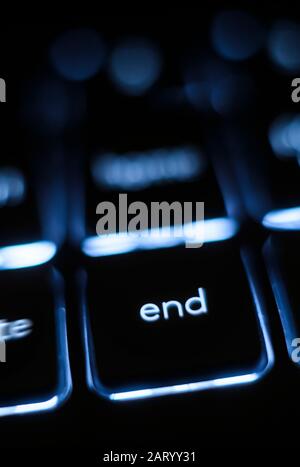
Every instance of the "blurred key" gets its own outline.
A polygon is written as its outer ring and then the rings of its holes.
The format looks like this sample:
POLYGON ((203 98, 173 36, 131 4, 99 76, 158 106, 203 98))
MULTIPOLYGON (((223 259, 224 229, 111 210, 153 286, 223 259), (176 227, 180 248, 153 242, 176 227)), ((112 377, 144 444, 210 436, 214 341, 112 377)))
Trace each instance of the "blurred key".
MULTIPOLYGON (((60 87, 55 85, 49 77, 46 81, 42 79, 36 81, 32 78, 31 83, 26 85, 17 80, 10 83, 11 97, 0 110, 0 122, 2 130, 2 141, 4 149, 1 154, 0 161, 0 212, 1 218, 0 241, 0 247, 36 244, 38 251, 44 244, 48 251, 53 251, 48 259, 54 255, 58 246, 64 240, 65 222, 65 206, 63 180, 64 151, 58 127, 53 129, 52 120, 61 121, 60 115, 63 98, 60 87)), ((31 265, 40 264, 37 258, 37 263, 33 261, 31 265)))
POLYGON ((197 250, 178 248, 118 255, 91 261, 79 279, 82 290, 82 306, 88 385, 97 393, 112 400, 125 400, 200 390, 255 382, 269 370, 273 362, 273 353, 265 319, 264 298, 258 292, 257 285, 246 254, 243 264, 234 241, 207 244, 197 250), (124 277, 131 279, 124 282, 124 277))
POLYGON ((270 126, 261 121, 258 129, 256 125, 253 129, 237 126, 229 131, 229 151, 236 164, 236 179, 243 197, 245 207, 251 217, 260 222, 267 228, 278 230, 300 230, 300 193, 299 189, 300 173, 296 146, 298 117, 284 115, 274 120, 270 126))
MULTIPOLYGON (((120 205, 120 194, 126 195, 127 206, 136 201, 145 203, 150 213, 151 203, 194 202, 204 202, 205 220, 234 218, 230 197, 225 195, 225 186, 216 175, 213 167, 211 149, 209 145, 210 122, 205 119, 200 120, 191 113, 167 112, 162 113, 146 110, 144 101, 131 103, 133 110, 130 117, 126 113, 127 106, 120 104, 118 114, 108 114, 99 137, 97 121, 89 121, 88 131, 89 153, 85 160, 84 184, 85 194, 85 209, 84 220, 86 241, 96 236, 96 226, 100 216, 97 207, 99 203, 107 201, 113 203, 118 213, 125 207, 120 205)), ((222 143, 220 142, 218 151, 222 152, 222 143)), ((122 226, 119 231, 125 231, 122 226)))
MULTIPOLYGON (((96 211, 99 203, 108 201, 119 207, 119 194, 126 194, 128 204, 139 200, 150 206, 150 202, 205 202, 205 217, 210 220, 231 217, 230 204, 222 192, 214 172, 206 140, 211 129, 209 118, 199 120, 199 116, 188 107, 174 109, 173 105, 165 105, 164 110, 156 103, 164 91, 177 83, 179 66, 177 62, 177 73, 173 73, 174 59, 170 53, 166 55, 167 44, 159 44, 149 36, 130 36, 116 41, 107 52, 107 62, 103 61, 105 46, 96 30, 77 30, 64 32, 57 37, 50 49, 50 61, 56 72, 68 81, 79 81, 86 94, 86 109, 83 113, 82 126, 71 131, 71 163, 70 172, 74 170, 81 153, 81 165, 72 178, 73 242, 95 240, 99 215, 96 211), (75 55, 77 60, 70 60, 75 55)), ((85 243, 82 250, 86 252, 85 243)))
POLYGON ((7 161, 1 161, 0 172, 0 206, 1 220, 0 245, 3 246, 23 244, 30 244, 34 242, 49 241, 49 246, 52 239, 43 228, 42 217, 46 224, 47 211, 40 210, 39 203, 42 197, 37 188, 38 183, 34 178, 29 164, 15 157, 7 157, 7 161))
POLYGON ((64 401, 70 393, 72 384, 69 365, 65 310, 64 305, 61 278, 47 265, 24 271, 1 271, 0 276, 1 305, 0 322, 1 357, 0 368, 1 381, 0 394, 0 416, 13 415, 54 409, 64 401))
POLYGON ((282 21, 276 21, 269 28, 269 32, 265 41, 265 48, 262 67, 259 60, 252 65, 251 72, 256 90, 256 96, 255 103, 252 107, 246 106, 243 118, 237 119, 228 131, 229 151, 235 161, 236 169, 236 177, 240 187, 245 206, 250 216, 269 229, 280 230, 300 230, 300 197, 299 186, 300 176, 298 156, 299 152, 299 116, 297 112, 297 105, 293 100, 292 96, 295 91, 294 79, 299 69, 300 59, 299 49, 300 25, 292 22, 282 21))
POLYGON ((299 364, 300 360, 300 322, 298 310, 300 305, 299 290, 299 283, 297 271, 299 270, 300 259, 299 238, 299 234, 294 232, 287 233, 277 233, 270 236, 264 247, 264 255, 269 274, 270 280, 282 325, 284 335, 287 349, 289 356, 295 364, 299 364))

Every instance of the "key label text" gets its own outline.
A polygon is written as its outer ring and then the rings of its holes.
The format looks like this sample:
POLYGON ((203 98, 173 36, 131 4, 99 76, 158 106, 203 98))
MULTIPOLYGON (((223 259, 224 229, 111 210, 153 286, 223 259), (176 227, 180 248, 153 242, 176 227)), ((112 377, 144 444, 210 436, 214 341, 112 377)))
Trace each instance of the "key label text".
POLYGON ((0 321, 0 341, 5 341, 19 339, 25 337, 31 333, 33 324, 31 320, 27 319, 22 319, 9 322, 5 319, 0 321))
POLYGON ((153 303, 148 303, 142 306, 140 310, 140 317, 145 321, 151 323, 160 320, 160 319, 169 320, 170 316, 175 315, 181 318, 184 318, 185 312, 190 315, 197 316, 208 312, 207 304, 206 295, 204 288, 198 288, 198 296, 192 297, 186 300, 184 307, 180 302, 176 300, 170 300, 166 302, 162 302, 161 308, 153 303))

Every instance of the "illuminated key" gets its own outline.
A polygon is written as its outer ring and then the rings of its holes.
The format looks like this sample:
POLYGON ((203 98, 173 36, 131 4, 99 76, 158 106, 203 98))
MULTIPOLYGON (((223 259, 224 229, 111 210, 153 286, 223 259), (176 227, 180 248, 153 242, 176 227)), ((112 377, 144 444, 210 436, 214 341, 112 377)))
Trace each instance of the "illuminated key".
POLYGON ((237 182, 239 183, 245 207, 251 217, 258 221, 268 229, 277 230, 300 230, 300 194, 299 189, 300 177, 299 154, 299 117, 294 113, 284 113, 270 119, 266 115, 259 123, 259 127, 254 123, 252 129, 236 127, 229 132, 229 152, 235 161, 237 182))
MULTIPOLYGON (((22 268, 35 266, 49 261, 56 254, 56 240, 58 241, 60 228, 54 235, 53 228, 53 224, 49 229, 43 226, 42 217, 46 223, 50 220, 45 218, 47 211, 52 220, 54 214, 46 210, 41 214, 37 201, 36 194, 33 193, 32 186, 28 187, 23 173, 18 169, 9 167, 0 169, 0 214, 2 219, 0 237, 0 270, 22 268), (49 232, 52 230, 53 235, 49 232)), ((52 196, 50 191, 48 196, 52 196)), ((52 204, 49 202, 48 207, 52 204)))
MULTIPOLYGON (((97 229, 105 213, 103 203, 107 202, 116 211, 116 231, 111 231, 105 227, 100 233, 125 234, 130 228, 130 223, 135 216, 133 210, 135 201, 142 202, 148 214, 138 229, 143 230, 151 229, 165 225, 184 224, 191 222, 198 222, 196 203, 204 203, 204 216, 207 233, 214 224, 228 223, 230 236, 234 234, 237 228, 237 224, 234 219, 232 205, 225 203, 218 181, 206 154, 198 145, 181 145, 175 146, 155 147, 140 151, 116 152, 96 154, 92 159, 87 170, 85 208, 86 236, 83 242, 83 250, 87 255, 91 253, 90 245, 94 245, 92 255, 96 257, 97 245, 101 248, 103 241, 107 243, 110 239, 100 235, 97 229), (173 202, 180 206, 180 212, 170 209, 169 217, 162 220, 164 205, 172 206, 173 202), (191 203, 192 214, 188 220, 186 214, 184 203, 191 203), (153 214, 154 206, 158 206, 159 212, 157 216, 153 214)), ((228 237, 220 235, 218 241, 228 237)), ((209 235, 205 240, 210 241, 209 235)), ((224 232, 221 228, 218 233, 224 232)), ((218 240, 214 236, 213 241, 218 240)))
POLYGON ((1 271, 0 276, 1 307, 0 318, 0 377, 1 381, 0 390, 0 416, 15 415, 54 409, 58 406, 69 396, 72 384, 69 365, 65 310, 63 300, 63 292, 60 276, 47 266, 43 266, 24 271, 1 271))
POLYGON ((266 322, 263 296, 258 294, 256 281, 246 256, 243 264, 238 251, 232 240, 215 244, 207 244, 195 251, 182 248, 123 254, 121 259, 118 255, 91 261, 81 277, 83 325, 88 385, 97 393, 112 400, 124 400, 180 393, 255 382, 271 368, 273 361, 273 353, 266 322))
POLYGON ((237 178, 244 201, 244 205, 250 216, 267 228, 274 230, 300 230, 300 194, 299 190, 300 176, 299 156, 300 146, 299 132, 300 124, 295 98, 298 94, 296 72, 299 68, 300 64, 299 44, 300 30, 299 24, 286 21, 277 21, 271 26, 268 39, 269 60, 265 60, 264 73, 261 73, 260 62, 253 62, 252 76, 257 92, 253 99, 255 105, 245 107, 245 118, 236 121, 233 127, 229 131, 229 153, 235 161, 237 178), (272 92, 267 91, 270 82, 272 82, 272 92))
MULTIPOLYGON (((32 77, 30 83, 21 94, 25 84, 18 81, 12 81, 10 89, 12 99, 0 107, 0 122, 2 133, 2 149, 0 167, 0 214, 1 218, 0 241, 0 258, 2 254, 2 247, 26 245, 30 249, 35 243, 38 251, 42 242, 49 242, 54 256, 57 245, 61 243, 64 237, 65 229, 63 174, 62 166, 63 156, 59 133, 66 123, 67 115, 64 110, 66 106, 63 86, 54 80, 44 78, 36 79, 32 77)), ((39 254, 32 249, 32 259, 30 263, 28 255, 23 267, 33 266, 40 263, 39 254)), ((5 267, 0 259, 1 269, 5 267)), ((22 75, 18 78, 22 80, 22 75)))

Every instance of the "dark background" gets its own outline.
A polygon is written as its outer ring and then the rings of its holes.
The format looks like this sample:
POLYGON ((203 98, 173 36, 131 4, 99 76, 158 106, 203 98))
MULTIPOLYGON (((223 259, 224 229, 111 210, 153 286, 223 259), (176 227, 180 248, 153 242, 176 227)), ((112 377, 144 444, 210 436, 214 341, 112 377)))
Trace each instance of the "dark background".
MULTIPOLYGON (((78 300, 75 277, 77 269, 83 263, 69 222, 56 263, 65 276, 71 360, 74 388, 72 396, 63 407, 54 412, 0 420, 1 445, 11 450, 16 447, 36 451, 41 448, 48 453, 55 449, 62 449, 67 453, 82 451, 86 453, 121 449, 129 451, 141 446, 149 450, 159 449, 194 450, 200 452, 205 448, 244 448, 250 451, 257 447, 281 447, 292 448, 297 442, 298 432, 300 372, 289 360, 285 349, 283 335, 277 312, 262 263, 257 259, 266 296, 277 365, 270 374, 256 384, 243 387, 234 387, 208 392, 114 404, 98 398, 86 389, 83 356, 80 333, 78 300)), ((25 117, 19 107, 24 91, 34 83, 33 76, 52 73, 47 60, 47 48, 57 34, 71 27, 84 26, 95 27, 109 44, 126 35, 149 35, 160 44, 169 61, 160 86, 180 85, 181 67, 189 53, 201 44, 202 50, 208 48, 210 20, 219 7, 209 3, 198 8, 170 9, 163 13, 138 14, 96 15, 84 18, 70 17, 67 21, 1 24, 0 74, 7 82, 7 104, 0 108, 2 118, 5 112, 5 131, 1 130, 1 162, 9 160, 20 150, 24 138, 29 160, 31 144, 34 139, 36 121, 25 117)), ((273 114, 295 108, 290 99, 290 81, 295 76, 279 75, 270 65, 265 54, 261 53, 247 65, 247 72, 255 76, 256 100, 249 108, 244 108, 240 120, 251 126, 253 132, 261 132, 273 114)), ((284 17, 298 19, 295 10, 281 2, 275 5, 253 5, 247 10, 255 12, 267 27, 274 19, 284 17)), ((250 243, 259 255, 267 234, 254 222, 246 220, 240 243, 250 243)), ((69 157, 72 145, 68 146, 79 118, 64 137, 67 145, 66 155, 62 163, 65 179, 70 180, 72 169, 78 162, 77 157, 69 157)), ((109 142, 118 127, 113 110, 104 123, 104 133, 109 142)), ((37 129, 38 148, 42 148, 56 138, 37 129)), ((112 110, 121 104, 127 107, 127 98, 116 96, 112 110)), ((144 104, 140 101, 132 104, 133 120, 144 104)), ((111 88, 106 76, 98 78, 106 90, 111 88)), ((223 125, 223 116, 207 116, 209 120, 217 120, 218 126, 223 125)), ((193 109, 184 110, 193 119, 198 117, 193 109)), ((83 136, 80 144, 90 146, 83 136)), ((230 123, 235 123, 235 119, 230 117, 230 123)))

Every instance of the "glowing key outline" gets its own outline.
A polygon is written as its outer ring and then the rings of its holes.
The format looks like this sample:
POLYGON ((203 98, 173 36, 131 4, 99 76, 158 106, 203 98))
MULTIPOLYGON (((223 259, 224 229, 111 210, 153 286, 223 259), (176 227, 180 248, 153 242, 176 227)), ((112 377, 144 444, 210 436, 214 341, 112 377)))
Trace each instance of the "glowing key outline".
POLYGON ((132 388, 116 392, 109 391, 102 383, 98 375, 96 364, 92 335, 85 298, 85 290, 87 278, 84 272, 80 273, 82 324, 82 335, 85 354, 86 380, 90 390, 100 396, 114 402, 136 400, 185 393, 235 386, 254 383, 266 375, 273 367, 275 360, 273 348, 271 340, 263 296, 259 284, 254 275, 254 266, 249 251, 242 250, 241 255, 253 300, 254 310, 256 311, 258 323, 258 331, 260 335, 262 344, 262 351, 261 358, 257 365, 256 369, 226 376, 222 375, 216 375, 214 379, 188 382, 168 386, 137 388, 132 388))
POLYGON ((20 401, 12 405, 4 406, 5 405, 0 406, 0 417, 16 415, 30 414, 53 410, 62 405, 69 397, 72 391, 73 386, 70 366, 68 345, 68 341, 66 321, 66 310, 64 304, 62 288, 63 287, 61 275, 54 269, 54 291, 57 302, 54 310, 55 314, 56 342, 57 352, 58 380, 57 389, 54 394, 50 395, 48 398, 39 400, 35 399, 24 401, 20 401))

